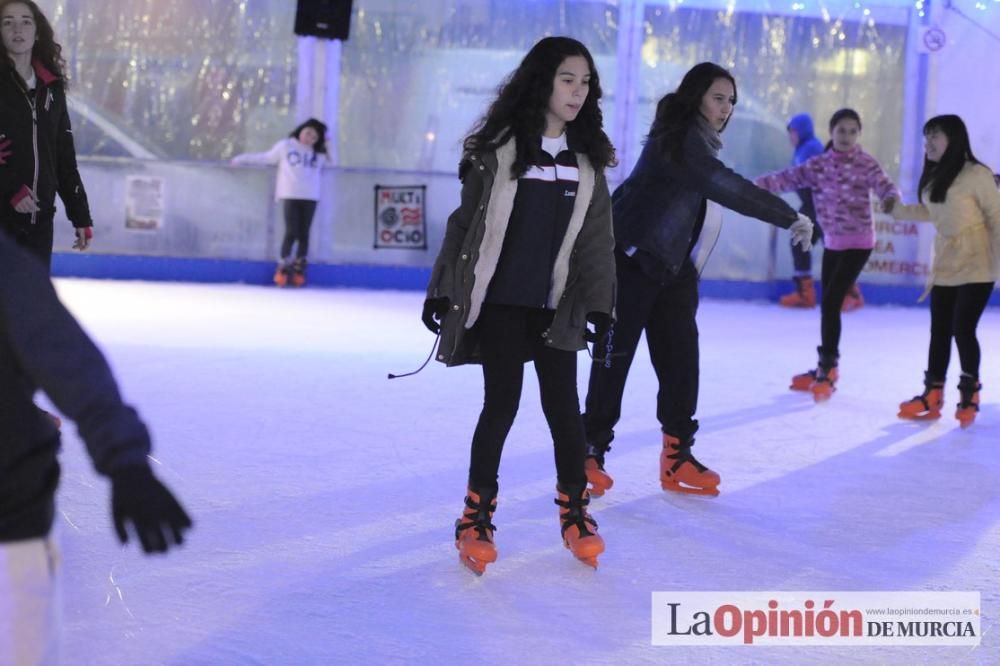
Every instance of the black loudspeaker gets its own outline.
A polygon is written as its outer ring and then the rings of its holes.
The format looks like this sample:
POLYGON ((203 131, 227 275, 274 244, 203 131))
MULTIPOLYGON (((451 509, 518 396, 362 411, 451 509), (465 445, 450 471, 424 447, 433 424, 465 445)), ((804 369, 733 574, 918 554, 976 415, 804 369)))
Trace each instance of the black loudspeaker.
POLYGON ((349 32, 352 10, 352 0, 298 0, 294 30, 295 34, 305 36, 316 36, 321 38, 347 40, 349 32))

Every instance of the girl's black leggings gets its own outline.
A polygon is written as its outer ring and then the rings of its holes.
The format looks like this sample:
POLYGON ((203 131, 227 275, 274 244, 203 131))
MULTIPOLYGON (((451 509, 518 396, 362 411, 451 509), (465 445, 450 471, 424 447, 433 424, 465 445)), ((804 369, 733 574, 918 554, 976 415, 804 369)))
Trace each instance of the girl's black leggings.
POLYGON ((945 381, 951 353, 951 340, 955 341, 958 350, 962 372, 978 378, 981 355, 980 347, 976 334, 978 323, 993 291, 994 282, 965 284, 958 286, 933 286, 930 296, 931 318, 931 331, 928 361, 928 370, 930 377, 937 381, 945 381))
POLYGON ((586 482, 584 467, 586 443, 577 390, 577 353, 551 348, 542 335, 552 322, 554 310, 536 308, 485 304, 475 326, 479 340, 485 388, 484 403, 472 442, 469 482, 472 488, 496 488, 501 455, 505 441, 518 410, 522 389, 525 362, 533 359, 540 390, 541 405, 553 439, 558 483, 565 489, 584 486, 586 482))
POLYGON ((309 246, 309 237, 312 220, 318 203, 314 200, 294 199, 284 199, 285 233, 281 248, 281 259, 287 259, 291 254, 293 244, 297 243, 296 257, 301 259, 307 257, 309 246))
POLYGON ((826 248, 823 255, 822 268, 821 340, 821 354, 835 358, 839 356, 839 344, 842 330, 841 309, 844 299, 866 264, 872 249, 831 250, 826 248))

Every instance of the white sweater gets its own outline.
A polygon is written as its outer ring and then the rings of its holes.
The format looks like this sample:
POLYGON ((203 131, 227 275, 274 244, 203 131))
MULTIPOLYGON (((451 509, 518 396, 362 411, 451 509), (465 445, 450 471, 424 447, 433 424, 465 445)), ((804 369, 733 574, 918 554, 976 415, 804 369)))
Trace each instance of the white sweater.
POLYGON ((233 158, 232 164, 255 164, 278 165, 277 180, 275 194, 275 199, 299 199, 319 201, 321 189, 321 168, 329 162, 327 154, 318 154, 291 136, 277 142, 269 151, 261 153, 244 153, 233 158))

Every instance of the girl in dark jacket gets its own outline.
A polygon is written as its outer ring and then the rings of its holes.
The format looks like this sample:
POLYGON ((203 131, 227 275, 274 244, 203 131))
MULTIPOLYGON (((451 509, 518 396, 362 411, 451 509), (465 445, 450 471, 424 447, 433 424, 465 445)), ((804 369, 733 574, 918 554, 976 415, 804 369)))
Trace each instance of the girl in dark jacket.
POLYGON ((586 320, 609 319, 613 308, 614 266, 610 203, 604 168, 614 163, 614 149, 602 128, 601 89, 593 58, 583 44, 568 37, 548 37, 537 43, 501 87, 496 100, 465 141, 459 173, 462 182, 461 205, 448 219, 446 233, 428 288, 423 317, 428 329, 441 335, 438 359, 450 366, 473 362, 483 365, 485 401, 473 438, 465 509, 456 524, 456 544, 461 562, 479 575, 497 557, 491 520, 495 510, 501 449, 518 410, 525 362, 534 361, 543 408, 554 442, 557 473, 557 495, 564 543, 578 559, 594 567, 605 546, 587 509, 589 500, 584 463, 586 444, 576 384, 577 352, 585 347, 586 320))
POLYGON ((807 249, 811 242, 812 222, 779 198, 759 188, 725 166, 717 157, 722 144, 720 134, 726 128, 737 99, 735 80, 728 71, 713 63, 700 63, 686 74, 677 90, 661 98, 644 148, 634 169, 612 196, 617 270, 616 321, 611 329, 601 332, 591 371, 584 419, 588 442, 587 473, 594 495, 601 495, 614 483, 603 467, 620 413, 625 382, 640 336, 645 329, 651 359, 658 377, 657 415, 663 435, 659 477, 663 489, 716 496, 721 477, 698 462, 690 452, 699 423, 693 418, 697 407, 699 372, 698 331, 696 321, 699 270, 692 259, 692 252, 702 235, 702 247, 712 247, 719 232, 704 224, 708 199, 736 211, 791 230, 794 242, 807 249))
POLYGON ((64 75, 65 64, 51 26, 36 4, 29 0, 0 0, 0 31, 6 56, 0 63, 0 227, 49 266, 51 260, 56 192, 60 196, 76 232, 75 248, 86 249, 92 236, 92 223, 86 195, 77 167, 75 151, 66 103, 64 75))

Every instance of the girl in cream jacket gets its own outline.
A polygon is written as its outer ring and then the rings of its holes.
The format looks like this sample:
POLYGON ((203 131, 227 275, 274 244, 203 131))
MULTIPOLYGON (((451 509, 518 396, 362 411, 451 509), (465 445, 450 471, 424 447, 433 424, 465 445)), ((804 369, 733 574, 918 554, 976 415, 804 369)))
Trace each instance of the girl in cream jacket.
POLYGON ((931 333, 924 393, 900 404, 899 418, 921 420, 939 418, 943 401, 943 390, 953 337, 958 349, 962 373, 959 382, 960 399, 955 415, 963 429, 972 424, 979 409, 981 349, 976 336, 976 328, 1000 274, 1000 195, 991 170, 976 160, 972 153, 967 130, 961 118, 955 115, 942 115, 930 119, 924 126, 925 162, 919 185, 919 203, 912 205, 887 205, 885 210, 898 219, 931 221, 937 230, 929 286, 931 306, 931 333))

